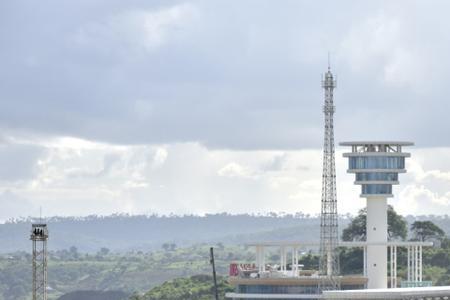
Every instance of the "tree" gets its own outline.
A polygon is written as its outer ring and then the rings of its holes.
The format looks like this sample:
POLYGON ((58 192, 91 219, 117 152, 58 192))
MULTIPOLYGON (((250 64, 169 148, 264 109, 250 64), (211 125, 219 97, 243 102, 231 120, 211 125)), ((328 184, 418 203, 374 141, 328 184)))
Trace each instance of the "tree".
POLYGON ((69 252, 73 259, 77 260, 79 257, 78 249, 74 246, 73 246, 69 248, 69 252))
POLYGON ((302 255, 299 260, 299 263, 304 265, 304 269, 309 270, 317 270, 319 267, 319 256, 311 253, 306 254, 308 255, 302 255))
POLYGON ((162 248, 166 251, 169 251, 170 247, 170 244, 169 243, 166 243, 162 244, 162 248))
POLYGON ((109 254, 110 250, 108 248, 104 247, 103 246, 100 250, 100 254, 101 256, 105 256, 109 254))
POLYGON ((343 231, 342 236, 342 240, 347 241, 361 241, 365 240, 366 234, 366 224, 367 216, 366 209, 362 209, 355 218, 353 218, 349 225, 343 231))
POLYGON ((361 248, 340 248, 339 257, 340 271, 342 275, 357 274, 361 274, 363 270, 363 252, 361 248))
POLYGON ((416 240, 421 241, 425 241, 435 239, 440 240, 444 238, 445 236, 445 232, 439 227, 432 222, 430 221, 415 221, 411 226, 411 230, 413 233, 413 239, 416 240))
MULTIPOLYGON (((366 209, 361 209, 358 214, 343 231, 342 238, 345 241, 362 241, 366 240, 366 233, 367 211, 366 209)), ((407 236, 407 223, 403 217, 397 214, 392 206, 388 204, 388 209, 387 213, 388 217, 388 236, 390 240, 400 239, 405 240, 407 236)))
POLYGON ((218 242, 220 243, 217 243, 217 246, 219 250, 223 251, 225 247, 224 246, 222 242, 218 242))

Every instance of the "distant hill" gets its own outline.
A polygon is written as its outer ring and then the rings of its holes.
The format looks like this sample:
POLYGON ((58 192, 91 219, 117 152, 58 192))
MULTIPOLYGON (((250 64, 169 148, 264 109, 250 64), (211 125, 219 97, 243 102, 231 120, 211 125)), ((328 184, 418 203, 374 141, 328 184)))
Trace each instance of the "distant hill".
MULTIPOLYGON (((160 249, 163 243, 174 243, 183 247, 199 243, 243 244, 256 241, 283 240, 317 241, 319 237, 320 219, 316 216, 311 216, 300 213, 294 214, 280 214, 270 213, 266 215, 251 215, 245 214, 235 215, 225 214, 211 214, 204 216, 159 216, 155 215, 141 216, 114 215, 110 216, 92 216, 80 218, 70 217, 54 217, 47 220, 50 232, 49 250, 69 249, 72 245, 77 247, 79 251, 93 253, 104 247, 113 251, 148 250, 160 249)), ((0 225, 0 253, 7 253, 17 251, 29 251, 30 247, 29 235, 32 219, 10 221, 0 225)), ((409 223, 417 219, 430 219, 450 234, 450 218, 446 216, 406 216, 409 223)), ((340 216, 340 229, 344 228, 349 222, 349 216, 340 216)))
MULTIPOLYGON (((179 246, 187 246, 198 243, 207 242, 216 242, 240 244, 258 238, 259 233, 264 235, 264 239, 278 238, 267 236, 271 231, 284 230, 290 228, 303 228, 293 231, 283 238, 312 241, 318 239, 320 219, 301 214, 291 215, 283 215, 271 214, 263 216, 247 215, 212 214, 204 216, 136 216, 116 215, 104 217, 94 216, 81 218, 61 217, 56 217, 48 219, 50 233, 49 250, 67 249, 73 246, 84 252, 97 252, 102 246, 114 251, 143 250, 152 250, 159 249, 163 243, 175 243, 179 246)), ((30 246, 29 235, 32 219, 26 219, 0 224, 0 253, 19 251, 29 251, 30 246)))
POLYGON ((119 291, 75 291, 64 295, 57 299, 60 300, 124 300, 128 299, 128 295, 123 292, 119 291))

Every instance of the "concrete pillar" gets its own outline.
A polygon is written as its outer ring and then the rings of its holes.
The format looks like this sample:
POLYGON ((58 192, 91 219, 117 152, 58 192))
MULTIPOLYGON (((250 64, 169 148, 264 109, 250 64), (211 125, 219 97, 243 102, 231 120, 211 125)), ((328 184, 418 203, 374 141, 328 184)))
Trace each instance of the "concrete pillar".
POLYGON ((367 276, 367 248, 365 245, 363 248, 363 275, 366 276, 367 276))
POLYGON ((391 247, 388 247, 390 252, 389 263, 390 261, 390 288, 393 288, 394 286, 394 264, 393 260, 394 256, 393 251, 393 246, 389 246, 391 247))
POLYGON ((408 246, 407 249, 407 281, 411 281, 411 253, 410 248, 412 247, 408 246))
POLYGON ((419 272, 418 265, 419 267, 418 256, 418 246, 414 246, 414 267, 415 265, 414 272, 414 281, 419 281, 419 275, 418 270, 419 272))
POLYGON ((256 265, 258 268, 258 272, 261 272, 261 266, 260 257, 261 259, 260 252, 260 247, 258 246, 255 247, 256 257, 256 265))
POLYGON ((396 288, 397 286, 397 246, 392 245, 389 247, 390 251, 390 287, 392 288, 396 288))
POLYGON ((376 289, 387 288, 387 245, 370 245, 372 243, 387 243, 387 197, 367 197, 367 225, 366 229, 367 233, 367 241, 369 245, 367 246, 367 264, 368 286, 369 289, 376 289))
POLYGON ((419 246, 419 279, 418 281, 422 282, 423 273, 422 264, 422 246, 419 246))
POLYGON ((261 255, 262 267, 262 271, 265 272, 266 270, 265 252, 265 249, 263 245, 261 248, 261 255))
POLYGON ((394 281, 393 288, 396 288, 397 286, 397 246, 393 246, 393 251, 394 259, 393 257, 394 267, 394 277, 393 275, 394 281))

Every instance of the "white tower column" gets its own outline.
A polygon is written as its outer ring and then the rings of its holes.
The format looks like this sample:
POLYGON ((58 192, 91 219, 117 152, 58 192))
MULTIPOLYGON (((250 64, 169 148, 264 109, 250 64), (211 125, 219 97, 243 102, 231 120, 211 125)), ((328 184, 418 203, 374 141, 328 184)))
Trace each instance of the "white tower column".
MULTIPOLYGON (((348 172, 355 174, 355 184, 361 185, 361 194, 360 196, 367 199, 367 222, 366 226, 367 236, 367 266, 368 288, 375 289, 382 289, 387 288, 387 239, 388 235, 387 212, 387 198, 393 197, 392 190, 392 185, 399 184, 398 174, 406 172, 405 165, 405 159, 411 155, 402 151, 404 146, 412 146, 414 143, 406 142, 364 141, 362 142, 344 142, 339 145, 346 146, 351 146, 352 152, 348 153, 344 153, 344 157, 349 157, 349 163, 348 172)), ((408 271, 408 278, 411 274, 408 271)))
POLYGON ((367 241, 369 245, 367 247, 367 274, 369 279, 367 288, 372 289, 387 288, 387 245, 370 245, 377 243, 381 244, 387 242, 387 197, 376 197, 372 196, 367 198, 367 223, 366 227, 367 235, 367 241))

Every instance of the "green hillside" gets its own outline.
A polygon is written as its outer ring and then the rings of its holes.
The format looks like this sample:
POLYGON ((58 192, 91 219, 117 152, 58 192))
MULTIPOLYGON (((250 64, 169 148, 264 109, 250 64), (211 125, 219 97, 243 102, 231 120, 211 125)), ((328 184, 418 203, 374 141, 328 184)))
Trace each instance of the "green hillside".
MULTIPOLYGON (((173 244, 167 244, 165 248, 154 252, 130 252, 121 254, 109 253, 105 250, 96 254, 86 254, 80 253, 75 249, 54 252, 50 252, 49 263, 49 285, 51 289, 49 293, 49 299, 55 299, 67 293, 75 291, 122 291, 130 295, 136 292, 145 292, 169 280, 180 277, 186 277, 198 274, 208 274, 212 271, 209 262, 209 245, 197 245, 186 248, 178 248, 173 244)), ((30 300, 31 282, 31 258, 29 254, 22 252, 0 256, 0 300, 30 300)), ((227 275, 229 262, 234 260, 243 261, 253 260, 253 256, 245 248, 235 246, 225 247, 220 244, 215 248, 217 272, 222 275, 227 275)))
POLYGON ((60 300, 124 300, 128 299, 128 295, 126 293, 118 291, 76 291, 64 295, 57 299, 60 300))
MULTIPOLYGON (((152 289, 148 292, 141 296, 137 295, 132 296, 129 300, 177 300, 181 299, 186 300, 212 300, 214 293, 213 277, 209 275, 196 275, 188 278, 177 278, 166 282, 152 289)), ((227 283, 226 278, 220 276, 217 278, 219 298, 224 300, 225 293, 233 291, 232 286, 227 283)))

